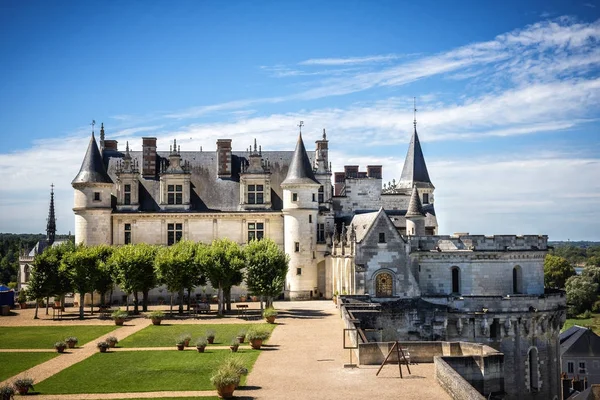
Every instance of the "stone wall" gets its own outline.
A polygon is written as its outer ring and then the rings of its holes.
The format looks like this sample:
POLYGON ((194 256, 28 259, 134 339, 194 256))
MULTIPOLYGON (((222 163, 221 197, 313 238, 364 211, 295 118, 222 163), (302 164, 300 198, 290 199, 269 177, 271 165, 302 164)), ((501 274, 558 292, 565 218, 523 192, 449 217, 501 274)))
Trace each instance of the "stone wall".
POLYGON ((482 235, 438 235, 434 236, 414 236, 410 238, 411 247, 423 251, 444 251, 467 250, 475 251, 536 250, 547 250, 547 235, 494 235, 490 236, 482 235))
POLYGON ((441 357, 436 357, 434 363, 436 381, 454 400, 485 400, 486 398, 476 389, 459 373, 441 357))

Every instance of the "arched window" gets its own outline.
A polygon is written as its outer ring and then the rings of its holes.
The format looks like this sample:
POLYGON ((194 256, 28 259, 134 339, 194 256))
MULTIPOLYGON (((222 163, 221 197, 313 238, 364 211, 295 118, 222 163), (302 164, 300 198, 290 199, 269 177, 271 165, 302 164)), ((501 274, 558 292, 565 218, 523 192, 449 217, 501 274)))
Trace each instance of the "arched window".
POLYGON ((460 269, 457 267, 452 267, 451 271, 452 277, 452 293, 455 294, 460 294, 460 269))
POLYGON ((512 274, 513 272, 513 294, 518 294, 522 293, 522 268, 518 265, 513 268, 512 274))
POLYGON ((383 272, 378 274, 376 278, 375 289, 376 297, 393 297, 393 278, 391 274, 386 272, 383 272))
POLYGON ((529 388, 530 392, 537 392, 539 389, 538 363, 538 353, 537 348, 533 347, 528 350, 528 368, 529 388))
POLYGON ((28 265, 25 265, 24 268, 24 282, 29 282, 30 278, 30 270, 28 265))

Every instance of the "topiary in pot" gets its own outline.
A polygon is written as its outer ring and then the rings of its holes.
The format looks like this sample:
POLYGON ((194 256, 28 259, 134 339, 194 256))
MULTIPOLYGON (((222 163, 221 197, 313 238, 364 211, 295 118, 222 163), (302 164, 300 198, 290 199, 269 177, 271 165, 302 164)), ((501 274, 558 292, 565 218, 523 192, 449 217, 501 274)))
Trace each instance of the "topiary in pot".
POLYGON ((102 341, 97 343, 97 347, 101 353, 103 353, 107 352, 107 351, 110 346, 110 344, 109 343, 105 341, 102 341))
POLYGON ((233 352, 237 352, 238 350, 239 345, 239 341, 237 338, 233 338, 231 341, 230 346, 230 350, 233 352))
POLYGON ((207 339, 205 338, 199 338, 196 343, 196 347, 199 353, 203 353, 208 343, 207 339))
POLYGON ((59 341, 54 344, 54 348, 56 349, 58 353, 63 353, 67 347, 67 344, 63 341, 59 341))
POLYGON ((235 389, 239 384, 240 380, 240 376, 238 372, 234 369, 230 367, 225 365, 221 365, 217 370, 214 375, 211 376, 210 381, 215 387, 220 398, 231 398, 235 389))
POLYGON ((237 340, 238 340, 240 344, 243 344, 245 340, 246 332, 246 330, 244 329, 242 330, 240 330, 237 335, 237 340))
POLYGON ((216 333, 214 330, 207 330, 206 335, 207 340, 209 344, 213 344, 214 342, 215 337, 216 333))
POLYGON ((189 347, 189 343, 190 343, 192 337, 191 334, 187 333, 186 333, 179 335, 179 339, 183 340, 185 347, 189 347))
POLYGON ((74 348, 78 342, 78 338, 76 337, 68 337, 65 339, 66 345, 67 343, 68 348, 74 348))
POLYGON ((183 338, 179 338, 176 342, 176 344, 177 350, 182 351, 184 350, 185 346, 185 340, 183 338))
POLYGON ((114 321, 115 321, 115 325, 122 326, 129 314, 125 311, 120 310, 116 310, 111 315, 114 321))
POLYGON ((260 326, 256 326, 258 327, 253 327, 249 329, 246 335, 247 340, 250 342, 253 349, 260 349, 263 341, 269 338, 270 334, 270 330, 260 326))
POLYGON ((108 336, 105 340, 106 343, 108 343, 109 347, 114 348, 119 341, 118 341, 117 337, 113 336, 108 336))
POLYGON ((269 323, 273 324, 275 320, 275 318, 278 314, 276 310, 272 307, 268 307, 270 308, 266 308, 263 312, 263 316, 266 320, 269 323))
POLYGON ((154 311, 148 314, 148 319, 149 317, 152 321, 153 325, 160 325, 165 315, 163 311, 157 310, 158 311, 154 311))
POLYGON ((29 378, 21 378, 21 379, 14 380, 13 385, 17 392, 21 395, 26 395, 30 389, 34 390, 33 383, 33 379, 29 378))
POLYGON ((12 386, 0 386, 0 400, 12 400, 14 397, 15 391, 12 386))

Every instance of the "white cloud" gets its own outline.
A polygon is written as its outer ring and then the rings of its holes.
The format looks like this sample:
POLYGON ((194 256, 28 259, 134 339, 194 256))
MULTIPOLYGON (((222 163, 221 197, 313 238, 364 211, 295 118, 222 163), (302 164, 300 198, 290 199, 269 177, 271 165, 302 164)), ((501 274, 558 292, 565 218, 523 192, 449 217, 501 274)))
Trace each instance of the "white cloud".
POLYGON ((378 55, 358 57, 338 58, 328 58, 310 59, 297 63, 300 65, 311 65, 332 66, 343 65, 366 64, 388 62, 402 57, 398 55, 390 54, 388 55, 378 55))

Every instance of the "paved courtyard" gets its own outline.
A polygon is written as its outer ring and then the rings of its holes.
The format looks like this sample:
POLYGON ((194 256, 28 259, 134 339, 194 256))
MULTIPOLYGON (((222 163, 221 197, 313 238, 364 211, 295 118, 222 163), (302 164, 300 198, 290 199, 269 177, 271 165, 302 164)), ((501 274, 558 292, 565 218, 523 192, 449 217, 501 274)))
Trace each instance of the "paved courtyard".
MULTIPOLYGON (((343 326, 338 310, 331 301, 307 301, 303 302, 278 302, 274 305, 279 311, 278 326, 256 362, 245 387, 236 390, 235 394, 238 399, 341 399, 369 398, 390 399, 394 398, 411 399, 451 399, 435 381, 433 364, 411 365, 411 376, 403 366, 404 379, 400 379, 397 365, 385 366, 379 376, 375 376, 379 366, 362 366, 352 369, 344 368, 344 364, 349 362, 349 350, 342 349, 342 333, 343 326)), ((34 378, 36 383, 97 352, 94 341, 75 350, 72 355, 56 357, 21 374, 34 378)), ((194 396, 201 397, 217 395, 215 390, 194 392, 160 392, 115 394, 35 395, 36 400, 83 399, 111 399, 131 397, 142 398, 177 397, 194 396)), ((49 325, 112 324, 112 320, 100 321, 95 318, 83 320, 52 321, 40 312, 42 319, 32 320, 33 310, 18 311, 22 315, 0 318, 0 325, 5 326, 49 325)), ((120 340, 146 327, 151 321, 138 318, 124 327, 115 327, 115 331, 108 334, 117 336, 120 340)), ((198 319, 179 320, 174 323, 233 323, 247 321, 233 316, 218 319, 213 316, 202 316, 198 319)), ((258 303, 250 303, 250 308, 257 308, 258 303)))

